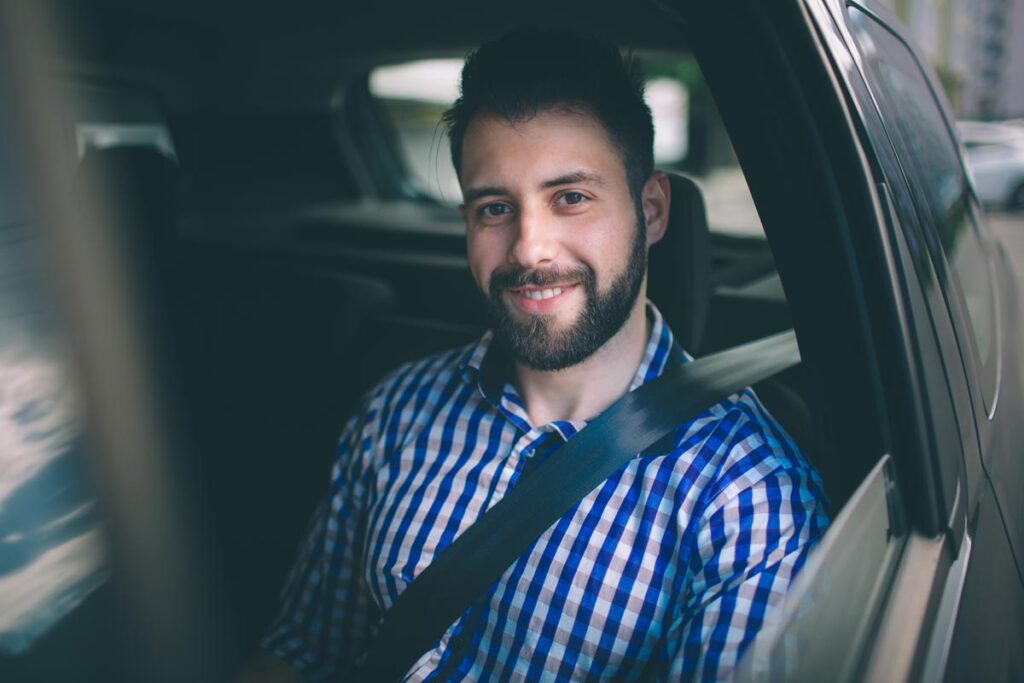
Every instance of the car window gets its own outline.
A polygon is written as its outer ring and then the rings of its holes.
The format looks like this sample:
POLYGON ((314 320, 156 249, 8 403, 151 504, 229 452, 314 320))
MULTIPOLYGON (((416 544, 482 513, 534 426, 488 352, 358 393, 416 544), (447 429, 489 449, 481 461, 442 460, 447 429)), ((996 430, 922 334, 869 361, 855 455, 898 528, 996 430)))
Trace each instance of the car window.
MULTIPOLYGON (((763 237, 764 233, 752 199, 725 130, 695 61, 683 58, 651 57, 639 60, 646 78, 646 98, 652 111, 655 127, 655 163, 658 168, 681 171, 695 178, 702 188, 707 208, 709 226, 712 231, 742 237, 763 237)), ((423 194, 453 207, 461 202, 461 192, 449 155, 447 137, 440 121, 441 116, 458 95, 458 85, 463 57, 447 59, 425 59, 377 67, 370 74, 369 91, 378 100, 398 135, 400 148, 413 183, 423 194)))
POLYGON ((917 190, 918 209, 937 271, 951 306, 965 311, 967 334, 959 334, 962 347, 973 346, 980 370, 985 399, 989 407, 993 404, 996 384, 996 328, 994 299, 985 249, 972 214, 968 181, 962 165, 956 141, 951 134, 928 80, 911 51, 884 26, 856 8, 850 8, 851 23, 872 77, 878 80, 876 91, 889 119, 894 121, 893 140, 904 163, 904 170, 917 190))
MULTIPOLYGON (((11 212, 11 206, 0 204, 0 431, 0 606, 0 658, 23 655, 65 618, 104 582, 107 574, 107 555, 95 496, 89 481, 77 392, 68 365, 65 344, 48 301, 39 263, 38 236, 23 212, 11 212)), ((11 176, 0 175, 0 197, 12 192, 11 176)), ((0 139, 0 152, 6 162, 8 149, 0 139)))

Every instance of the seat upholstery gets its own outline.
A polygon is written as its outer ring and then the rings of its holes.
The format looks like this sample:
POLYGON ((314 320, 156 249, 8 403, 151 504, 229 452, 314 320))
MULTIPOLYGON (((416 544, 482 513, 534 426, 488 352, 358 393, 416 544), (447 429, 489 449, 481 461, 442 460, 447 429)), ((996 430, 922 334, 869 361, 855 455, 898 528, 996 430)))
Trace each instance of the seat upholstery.
POLYGON ((699 350, 703 337, 710 298, 712 293, 710 241, 704 200, 700 189, 692 179, 680 174, 670 172, 671 198, 668 227, 662 240, 651 248, 649 257, 648 296, 657 305, 672 329, 679 343, 691 353, 699 350))

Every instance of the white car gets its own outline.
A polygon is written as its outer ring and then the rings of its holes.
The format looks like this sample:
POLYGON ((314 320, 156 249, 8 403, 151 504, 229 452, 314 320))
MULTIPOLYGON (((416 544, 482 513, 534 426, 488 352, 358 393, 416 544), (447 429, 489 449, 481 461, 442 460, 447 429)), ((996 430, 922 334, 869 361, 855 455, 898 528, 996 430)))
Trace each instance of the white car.
POLYGON ((1024 210, 1024 123, 989 123, 965 121, 959 123, 959 130, 966 149, 966 159, 973 178, 976 191, 981 202, 987 206, 1012 210, 1024 210))

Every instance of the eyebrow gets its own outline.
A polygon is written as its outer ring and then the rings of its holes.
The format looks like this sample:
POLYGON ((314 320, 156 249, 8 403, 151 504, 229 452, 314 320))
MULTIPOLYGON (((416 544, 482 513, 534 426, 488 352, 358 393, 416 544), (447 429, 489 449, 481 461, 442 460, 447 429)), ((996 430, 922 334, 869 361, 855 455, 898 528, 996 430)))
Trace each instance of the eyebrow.
POLYGON ((550 188, 568 184, 585 183, 589 183, 597 185, 604 185, 604 181, 602 177, 594 173, 579 170, 542 182, 541 188, 550 188))
MULTIPOLYGON (((597 185, 604 185, 605 181, 599 174, 578 170, 544 181, 540 185, 543 190, 564 185, 579 183, 589 183, 597 185)), ((484 187, 468 188, 464 193, 464 202, 469 203, 481 197, 507 195, 509 189, 498 186, 482 186, 484 187)))
POLYGON ((464 191, 464 202, 468 204, 473 201, 482 197, 504 195, 509 194, 508 190, 504 188, 496 186, 486 186, 475 188, 469 188, 464 191))

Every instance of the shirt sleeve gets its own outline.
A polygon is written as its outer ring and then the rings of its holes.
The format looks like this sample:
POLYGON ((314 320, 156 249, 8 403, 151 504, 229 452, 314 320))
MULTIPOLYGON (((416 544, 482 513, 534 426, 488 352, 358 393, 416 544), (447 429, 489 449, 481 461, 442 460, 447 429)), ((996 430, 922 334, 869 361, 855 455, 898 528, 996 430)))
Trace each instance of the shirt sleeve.
POLYGON ((359 549, 364 531, 363 505, 371 452, 376 441, 378 408, 372 395, 364 403, 362 408, 348 423, 340 440, 327 497, 314 512, 305 541, 290 571, 281 594, 279 611, 261 644, 262 648, 284 660, 310 681, 321 681, 346 673, 365 649, 380 618, 376 606, 365 587, 359 549))
POLYGON ((740 657, 762 627, 768 609, 781 603, 788 586, 803 564, 807 553, 822 534, 828 522, 819 480, 810 468, 789 467, 773 470, 747 486, 722 492, 723 502, 710 505, 697 533, 696 547, 690 559, 690 575, 685 597, 665 638, 668 666, 663 670, 668 680, 713 681, 729 679, 740 657))

